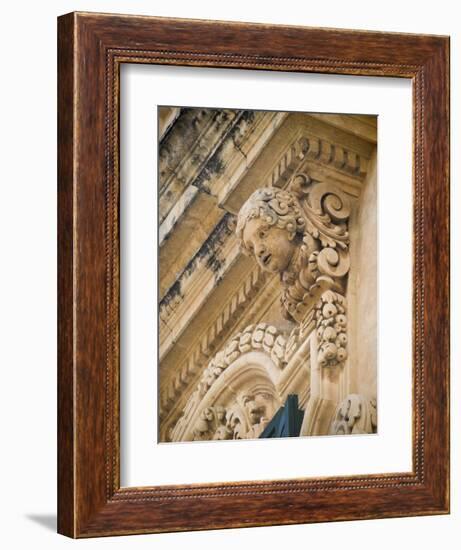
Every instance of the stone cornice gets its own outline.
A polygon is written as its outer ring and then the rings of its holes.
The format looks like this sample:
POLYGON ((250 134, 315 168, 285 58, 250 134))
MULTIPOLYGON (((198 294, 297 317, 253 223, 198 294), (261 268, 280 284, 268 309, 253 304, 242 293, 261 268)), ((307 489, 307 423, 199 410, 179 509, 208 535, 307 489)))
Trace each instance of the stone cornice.
POLYGON ((183 272, 177 279, 175 284, 160 302, 159 307, 159 317, 162 327, 159 342, 159 353, 160 361, 166 355, 173 344, 177 342, 185 327, 189 324, 196 313, 208 300, 216 287, 240 255, 237 241, 227 225, 227 220, 225 216, 200 251, 191 261, 183 272))
POLYGON ((159 200, 160 222, 161 224, 184 191, 200 172, 206 162, 213 154, 223 138, 233 126, 235 120, 242 116, 242 111, 203 109, 193 109, 183 108, 175 123, 166 134, 160 144, 158 165, 159 179, 159 200))
POLYGON ((247 112, 242 111, 221 131, 202 138, 203 159, 192 161, 195 149, 185 151, 182 163, 185 173, 178 179, 178 167, 172 175, 161 171, 162 188, 160 192, 160 201, 162 210, 168 210, 167 214, 160 219, 159 233, 160 275, 160 298, 174 284, 176 275, 183 270, 188 262, 200 249, 215 226, 228 209, 226 203, 226 198, 239 184, 240 180, 248 171, 251 165, 286 116, 286 113, 247 112), (163 182, 162 173, 168 181, 163 182), (188 167, 191 162, 194 166, 188 167))
POLYGON ((346 115, 336 114, 329 114, 323 113, 321 114, 311 113, 310 116, 330 125, 339 128, 347 133, 358 137, 373 144, 377 143, 376 119, 374 115, 354 115, 350 114, 346 115))
POLYGON ((161 142, 165 135, 177 119, 181 112, 181 108, 177 107, 172 107, 160 106, 158 109, 158 131, 159 135, 158 137, 161 142))
POLYGON ((201 334, 197 335, 196 343, 184 359, 175 370, 172 376, 166 375, 160 390, 160 409, 161 417, 165 418, 173 409, 178 410, 178 401, 183 394, 189 394, 185 390, 195 379, 197 370, 207 362, 210 356, 217 347, 222 344, 234 326, 238 315, 247 304, 251 301, 268 279, 267 274, 263 273, 260 268, 252 266, 248 274, 241 285, 237 287, 236 291, 220 309, 218 314, 201 334))
MULTIPOLYGON (((273 113, 242 111, 231 112, 233 117, 225 111, 227 118, 216 122, 217 115, 211 117, 207 110, 203 117, 208 123, 201 134, 197 136, 196 141, 188 150, 182 150, 183 157, 177 167, 160 167, 160 193, 159 197, 161 214, 159 231, 160 247, 194 200, 195 195, 199 190, 216 198, 218 204, 223 203, 226 196, 234 187, 286 116, 286 113, 273 113), (215 128, 218 124, 219 131, 215 128)), ((177 150, 170 154, 164 153, 169 144, 161 144, 159 156, 162 166, 171 155, 175 161, 177 154, 177 150)), ((171 141, 173 136, 168 135, 171 141)))
POLYGON ((325 179, 345 185, 346 191, 356 196, 359 194, 359 190, 365 178, 369 159, 344 147, 336 145, 327 140, 306 132, 300 131, 294 140, 284 151, 277 162, 264 179, 265 184, 260 186, 271 186, 284 188, 292 175, 298 171, 307 171, 311 177, 320 181, 325 179))

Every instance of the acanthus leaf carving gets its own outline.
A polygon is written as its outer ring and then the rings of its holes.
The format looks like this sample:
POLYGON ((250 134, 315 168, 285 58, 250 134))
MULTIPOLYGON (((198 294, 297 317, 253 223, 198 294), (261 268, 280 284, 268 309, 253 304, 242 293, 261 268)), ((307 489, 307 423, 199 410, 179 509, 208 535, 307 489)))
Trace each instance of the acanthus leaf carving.
POLYGON ((205 407, 195 424, 193 431, 193 441, 214 440, 245 439, 258 438, 265 428, 276 410, 276 402, 273 395, 269 391, 259 390, 252 393, 242 392, 237 396, 226 407, 219 405, 205 407))
POLYGON ((364 434, 376 433, 377 425, 377 404, 375 399, 356 394, 352 394, 348 396, 337 406, 332 424, 331 423, 330 434, 335 435, 364 434))

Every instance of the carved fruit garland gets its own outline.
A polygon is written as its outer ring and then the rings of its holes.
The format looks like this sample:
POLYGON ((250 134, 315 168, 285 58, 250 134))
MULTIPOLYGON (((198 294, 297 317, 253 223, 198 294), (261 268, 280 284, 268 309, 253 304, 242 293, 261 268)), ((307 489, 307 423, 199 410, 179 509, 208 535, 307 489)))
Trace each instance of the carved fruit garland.
POLYGON ((347 334, 346 299, 341 295, 331 291, 326 291, 322 296, 320 300, 315 307, 315 315, 318 346, 318 362, 321 367, 332 367, 344 363, 347 357, 347 334))

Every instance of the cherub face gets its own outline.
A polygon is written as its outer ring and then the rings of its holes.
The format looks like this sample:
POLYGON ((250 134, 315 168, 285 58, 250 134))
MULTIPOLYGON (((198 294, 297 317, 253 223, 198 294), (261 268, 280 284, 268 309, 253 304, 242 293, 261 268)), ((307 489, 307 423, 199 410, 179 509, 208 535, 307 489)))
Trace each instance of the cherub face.
POLYGON ((251 252, 262 269, 274 273, 283 271, 287 268, 295 250, 296 246, 290 234, 287 230, 272 226, 267 225, 262 218, 252 218, 246 223, 242 236, 245 247, 251 252))

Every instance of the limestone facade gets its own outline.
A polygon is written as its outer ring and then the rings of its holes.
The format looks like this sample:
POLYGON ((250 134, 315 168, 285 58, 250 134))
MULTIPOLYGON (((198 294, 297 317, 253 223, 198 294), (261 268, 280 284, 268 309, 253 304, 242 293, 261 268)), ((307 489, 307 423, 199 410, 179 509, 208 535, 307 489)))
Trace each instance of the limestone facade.
POLYGON ((159 109, 159 412, 159 442, 258 438, 290 395, 296 394, 300 408, 304 413, 300 436, 377 432, 377 236, 376 117, 361 115, 335 115, 173 107, 159 109))

